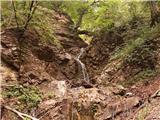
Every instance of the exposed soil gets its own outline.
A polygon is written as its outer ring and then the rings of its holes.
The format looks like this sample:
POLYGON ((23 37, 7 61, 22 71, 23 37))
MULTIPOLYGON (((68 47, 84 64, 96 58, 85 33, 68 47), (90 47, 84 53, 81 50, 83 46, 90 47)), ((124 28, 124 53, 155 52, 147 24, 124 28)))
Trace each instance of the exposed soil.
POLYGON ((149 97, 151 97, 156 91, 160 89, 160 76, 156 76, 156 77, 149 81, 147 82, 149 83, 144 84, 146 83, 134 86, 133 86, 127 90, 129 91, 127 92, 130 92, 137 96, 141 97, 143 100, 149 99, 149 97))

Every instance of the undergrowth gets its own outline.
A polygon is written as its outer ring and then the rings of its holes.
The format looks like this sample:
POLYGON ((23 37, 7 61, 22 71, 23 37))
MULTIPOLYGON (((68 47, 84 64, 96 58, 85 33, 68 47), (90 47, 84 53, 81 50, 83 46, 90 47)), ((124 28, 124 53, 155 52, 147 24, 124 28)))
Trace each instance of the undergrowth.
POLYGON ((42 100, 40 92, 35 87, 29 86, 31 87, 16 86, 12 86, 8 88, 7 88, 3 91, 2 92, 3 97, 6 98, 12 98, 16 100, 17 99, 20 104, 19 106, 22 107, 18 109, 22 109, 27 108, 29 109, 37 106, 40 101, 42 100))
POLYGON ((159 33, 160 25, 157 25, 157 26, 153 28, 148 27, 140 27, 143 29, 139 29, 138 33, 135 33, 136 38, 132 37, 133 38, 129 40, 125 40, 125 41, 124 45, 116 49, 111 56, 109 61, 112 62, 112 61, 116 61, 120 59, 122 61, 120 66, 122 70, 125 74, 125 81, 122 81, 119 83, 125 86, 128 86, 139 83, 147 83, 149 79, 151 79, 159 73, 159 70, 155 67, 157 63, 156 53, 158 48, 157 47, 155 42, 154 39, 159 36, 159 33))
POLYGON ((124 47, 118 48, 114 51, 110 59, 110 61, 121 58, 121 59, 125 59, 126 57, 130 56, 131 53, 138 47, 145 43, 148 39, 152 39, 153 38, 159 34, 160 25, 157 25, 155 28, 145 27, 137 32, 140 34, 136 37, 138 38, 127 40, 126 41, 124 44, 124 47))
POLYGON ((145 69, 147 70, 143 70, 141 71, 137 74, 125 81, 119 84, 123 84, 121 85, 128 87, 126 86, 130 86, 136 84, 142 84, 140 83, 147 84, 150 80, 151 79, 153 78, 160 72, 157 70, 158 71, 150 69, 145 69))
MULTIPOLYGON (((42 40, 42 42, 48 42, 57 45, 57 47, 62 47, 58 39, 55 37, 54 32, 53 24, 55 24, 52 18, 55 11, 44 8, 42 8, 39 4, 38 6, 34 13, 32 18, 29 23, 29 28, 34 29, 36 29, 37 32, 40 37, 40 40, 42 40), (44 16, 45 14, 45 18, 44 16)), ((19 28, 23 29, 24 26, 26 22, 28 14, 30 10, 29 8, 30 6, 30 2, 22 1, 14 1, 15 9, 16 9, 16 13, 18 25, 17 27, 16 21, 14 17, 14 12, 11 10, 13 10, 11 2, 5 1, 3 1, 2 4, 2 10, 3 10, 1 22, 0 24, 2 29, 19 28)))

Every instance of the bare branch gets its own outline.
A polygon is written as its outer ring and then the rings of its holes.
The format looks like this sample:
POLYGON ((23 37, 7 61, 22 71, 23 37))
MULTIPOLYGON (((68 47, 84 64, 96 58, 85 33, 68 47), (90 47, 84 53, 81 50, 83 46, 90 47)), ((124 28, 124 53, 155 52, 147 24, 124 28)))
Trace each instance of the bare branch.
POLYGON ((28 14, 27 20, 24 26, 24 32, 26 30, 30 21, 31 20, 36 9, 38 4, 37 3, 39 2, 35 1, 32 1, 30 7, 30 12, 28 14))
POLYGON ((151 98, 159 97, 160 95, 160 89, 158 89, 158 91, 157 89, 153 95, 151 95, 151 98))
POLYGON ((40 120, 27 114, 22 113, 8 106, 5 106, 3 107, 15 113, 21 118, 24 120, 25 120, 25 117, 30 118, 32 120, 40 120))

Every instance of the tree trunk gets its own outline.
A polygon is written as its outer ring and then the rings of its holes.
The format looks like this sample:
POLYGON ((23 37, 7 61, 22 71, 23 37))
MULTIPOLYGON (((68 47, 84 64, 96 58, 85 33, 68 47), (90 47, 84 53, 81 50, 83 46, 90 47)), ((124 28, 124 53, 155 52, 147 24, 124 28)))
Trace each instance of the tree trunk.
POLYGON ((157 1, 150 1, 150 5, 151 15, 151 25, 150 23, 151 27, 156 25, 156 23, 160 23, 160 13, 159 8, 156 2, 157 1))

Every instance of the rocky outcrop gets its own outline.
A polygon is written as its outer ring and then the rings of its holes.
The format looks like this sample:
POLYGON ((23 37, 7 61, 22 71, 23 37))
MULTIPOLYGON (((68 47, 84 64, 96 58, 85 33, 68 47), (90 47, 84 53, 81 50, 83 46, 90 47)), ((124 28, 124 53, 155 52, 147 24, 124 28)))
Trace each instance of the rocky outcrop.
POLYGON ((83 47, 83 48, 88 46, 87 45, 79 36, 77 31, 75 30, 74 29, 74 23, 71 18, 68 14, 58 10, 50 10, 46 8, 40 8, 42 7, 38 8, 43 11, 45 15, 46 12, 46 14, 50 14, 51 18, 50 17, 52 25, 54 33, 53 31, 53 33, 55 38, 66 51, 75 55, 79 52, 79 49, 83 47))
POLYGON ((47 80, 52 81, 52 79, 63 80, 68 80, 72 79, 76 77, 78 73, 78 65, 76 61, 74 60, 74 56, 70 55, 69 53, 65 52, 65 49, 60 49, 55 46, 48 43, 44 43, 40 41, 39 41, 38 37, 34 31, 28 31, 24 34, 23 38, 25 45, 26 46, 22 46, 23 53, 23 62, 20 62, 19 53, 20 55, 20 50, 19 45, 17 41, 17 37, 18 35, 15 30, 10 29, 12 30, 6 30, 2 35, 2 60, 6 63, 12 67, 17 71, 19 71, 19 74, 21 78, 21 82, 26 82, 32 84, 39 84, 42 82, 47 80))
POLYGON ((41 118, 42 116, 44 120, 57 119, 68 120, 72 119, 79 120, 103 120, 110 119, 118 114, 128 111, 133 108, 137 106, 140 102, 140 98, 136 97, 124 98, 126 97, 118 96, 114 96, 114 93, 110 90, 101 89, 93 88, 87 89, 80 87, 78 88, 67 89, 67 91, 66 96, 61 96, 58 101, 57 98, 53 98, 48 100, 43 101, 39 106, 38 110, 37 111, 37 116, 41 118))
MULTIPOLYGON (((104 32, 102 32, 99 37, 94 38, 94 39, 91 43, 91 45, 86 48, 86 55, 85 53, 82 59, 82 61, 85 63, 89 70, 90 76, 94 76, 99 75, 107 63, 110 57, 110 56, 115 49, 119 46, 123 44, 124 42, 122 35, 120 34, 118 30, 114 30, 116 31, 104 32)), ((94 78, 93 81, 94 83, 94 78)))

